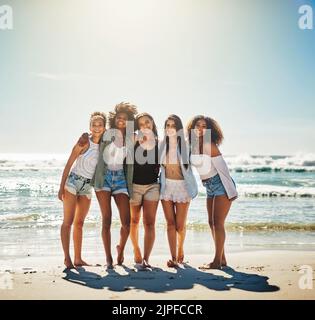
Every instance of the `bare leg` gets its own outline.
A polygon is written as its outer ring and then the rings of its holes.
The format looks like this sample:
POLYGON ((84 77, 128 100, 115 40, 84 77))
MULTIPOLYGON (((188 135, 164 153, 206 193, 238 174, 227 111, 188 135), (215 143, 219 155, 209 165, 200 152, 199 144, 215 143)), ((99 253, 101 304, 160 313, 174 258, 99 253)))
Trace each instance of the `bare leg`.
POLYGON ((76 196, 65 190, 65 193, 63 203, 64 214, 63 223, 62 223, 60 232, 61 236, 61 240, 64 253, 64 263, 67 269, 68 268, 74 268, 70 255, 70 241, 71 227, 74 219, 76 207, 76 203, 77 199, 76 196))
POLYGON ((158 204, 158 201, 152 201, 144 200, 143 205, 143 213, 144 235, 144 248, 143 265, 146 267, 150 267, 149 263, 149 259, 153 246, 155 239, 155 223, 158 204))
POLYGON ((188 203, 177 203, 175 204, 176 208, 176 227, 178 242, 178 250, 177 259, 178 263, 183 263, 184 261, 184 242, 186 234, 186 223, 187 215, 190 203, 191 202, 186 202, 188 203))
POLYGON ((220 196, 216 196, 213 203, 213 225, 215 237, 215 248, 216 250, 214 259, 212 263, 210 264, 211 268, 220 268, 222 265, 222 260, 224 251, 225 235, 225 230, 224 223, 232 203, 225 195, 220 196))
POLYGON ((120 265, 123 263, 124 259, 124 251, 127 240, 129 236, 130 230, 130 211, 129 198, 126 194, 120 193, 115 195, 114 194, 114 198, 119 212, 121 223, 120 236, 120 240, 119 245, 116 246, 117 252, 118 253, 117 260, 117 264, 120 265))
POLYGON ((176 256, 176 224, 175 207, 173 202, 172 201, 168 201, 162 200, 162 204, 164 212, 165 217, 167 222, 167 232, 170 251, 171 255, 171 259, 166 264, 170 267, 174 267, 177 265, 176 256))
POLYGON ((135 263, 141 263, 142 261, 142 256, 141 251, 139 245, 139 238, 138 234, 139 228, 139 224, 141 213, 141 205, 137 205, 133 206, 130 206, 131 219, 130 232, 130 237, 133 245, 134 253, 134 259, 135 263))
POLYGON ((113 266, 113 259, 111 253, 111 233, 110 231, 112 215, 111 204, 111 193, 107 191, 98 191, 100 192, 96 192, 96 195, 98 200, 102 215, 102 236, 106 257, 106 263, 108 268, 112 268, 113 266))
MULTIPOLYGON (((215 241, 215 234, 214 225, 213 208, 214 198, 207 198, 207 207, 208 217, 208 221, 211 231, 212 236, 214 241, 215 241)), ((222 259, 221 266, 227 266, 227 263, 225 254, 225 250, 223 249, 222 259)))
POLYGON ((87 196, 78 196, 74 221, 74 229, 73 233, 74 247, 75 254, 74 261, 74 265, 77 266, 88 266, 89 264, 85 262, 82 258, 81 254, 82 250, 82 238, 84 221, 88 213, 90 206, 91 200, 86 197, 87 196))

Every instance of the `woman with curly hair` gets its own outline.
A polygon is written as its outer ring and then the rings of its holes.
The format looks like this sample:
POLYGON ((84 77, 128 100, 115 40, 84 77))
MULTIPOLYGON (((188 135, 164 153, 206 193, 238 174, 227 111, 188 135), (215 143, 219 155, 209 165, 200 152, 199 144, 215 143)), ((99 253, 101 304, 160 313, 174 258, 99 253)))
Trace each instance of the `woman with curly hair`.
POLYGON ((219 269, 227 265, 224 249, 225 237, 225 229, 224 224, 233 200, 237 198, 237 193, 234 181, 231 177, 227 166, 218 147, 223 142, 223 133, 218 123, 212 118, 201 115, 194 117, 189 123, 187 127, 190 147, 190 160, 197 170, 199 174, 203 184, 206 188, 207 196, 207 203, 208 221, 215 244, 215 256, 213 261, 200 267, 202 269, 219 269))
POLYGON ((186 220, 190 202, 198 193, 198 187, 190 165, 187 145, 185 139, 182 122, 178 116, 173 114, 167 118, 164 125, 165 135, 160 147, 161 171, 160 179, 161 185, 161 200, 167 225, 167 232, 171 257, 167 263, 168 267, 177 267, 179 263, 184 263, 184 243, 186 232, 186 220))
POLYGON ((117 251, 117 264, 120 265, 124 262, 124 251, 130 230, 130 213, 129 198, 132 197, 133 189, 133 166, 132 161, 128 161, 133 154, 134 136, 133 137, 135 116, 137 113, 137 107, 129 103, 120 103, 115 106, 114 111, 109 113, 109 128, 103 136, 100 146, 100 154, 94 175, 91 183, 94 187, 100 207, 102 215, 102 237, 104 245, 106 257, 106 264, 108 268, 113 268, 113 260, 111 252, 111 232, 110 230, 112 217, 111 202, 112 195, 118 209, 121 222, 120 237, 119 243, 116 247, 117 251), (127 134, 129 129, 132 134, 127 134))

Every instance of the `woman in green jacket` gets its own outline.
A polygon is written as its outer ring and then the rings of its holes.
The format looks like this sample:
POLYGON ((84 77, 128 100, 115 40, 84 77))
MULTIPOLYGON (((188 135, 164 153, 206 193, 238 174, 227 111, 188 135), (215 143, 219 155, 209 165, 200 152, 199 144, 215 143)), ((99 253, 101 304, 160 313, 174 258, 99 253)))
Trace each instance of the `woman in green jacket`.
POLYGON ((111 232, 110 230, 112 217, 111 202, 112 195, 118 209, 121 222, 120 237, 119 243, 116 247, 117 251, 117 264, 120 265, 124 262, 124 250, 130 231, 130 211, 129 200, 132 196, 133 170, 134 134, 134 122, 137 111, 137 107, 129 103, 121 103, 115 106, 114 111, 109 113, 109 128, 104 134, 100 146, 100 150, 99 157, 94 176, 91 183, 95 190, 102 214, 102 237, 105 250, 107 268, 113 268, 113 260, 111 252, 111 232))

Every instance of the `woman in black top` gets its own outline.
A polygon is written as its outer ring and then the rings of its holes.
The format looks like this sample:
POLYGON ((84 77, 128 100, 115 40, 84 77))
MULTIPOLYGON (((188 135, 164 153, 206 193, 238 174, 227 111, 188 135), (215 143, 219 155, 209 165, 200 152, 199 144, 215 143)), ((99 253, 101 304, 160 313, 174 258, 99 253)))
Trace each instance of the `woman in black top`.
POLYGON ((134 250, 134 262, 140 264, 145 268, 150 268, 149 257, 152 250, 155 238, 155 224, 156 214, 160 196, 160 186, 158 182, 159 171, 158 154, 158 138, 156 126, 152 116, 146 113, 141 113, 136 118, 136 130, 138 130, 138 134, 136 138, 134 164, 133 187, 133 195, 130 201, 131 217, 130 236, 134 250), (139 245, 139 239, 138 234, 141 208, 143 212, 144 236, 144 250, 142 255, 139 245))

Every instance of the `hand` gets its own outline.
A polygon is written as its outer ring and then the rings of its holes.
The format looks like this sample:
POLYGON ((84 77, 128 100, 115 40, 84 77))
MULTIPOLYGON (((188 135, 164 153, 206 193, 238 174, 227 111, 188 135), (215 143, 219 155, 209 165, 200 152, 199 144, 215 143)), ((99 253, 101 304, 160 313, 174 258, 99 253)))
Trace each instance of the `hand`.
POLYGON ((80 138, 79 137, 78 143, 80 147, 83 147, 88 143, 89 139, 89 134, 87 133, 83 133, 80 138))
POLYGON ((61 201, 63 201, 64 197, 64 188, 60 188, 58 194, 58 199, 61 201))

